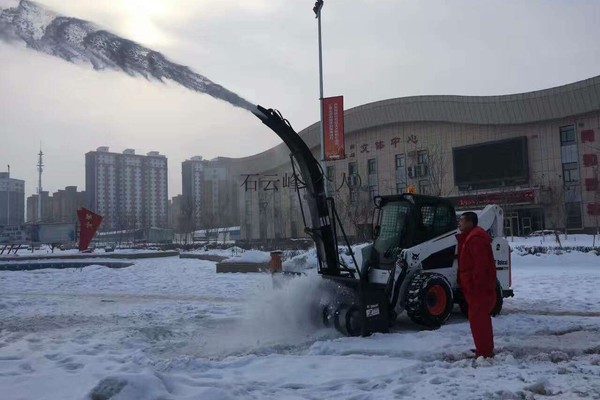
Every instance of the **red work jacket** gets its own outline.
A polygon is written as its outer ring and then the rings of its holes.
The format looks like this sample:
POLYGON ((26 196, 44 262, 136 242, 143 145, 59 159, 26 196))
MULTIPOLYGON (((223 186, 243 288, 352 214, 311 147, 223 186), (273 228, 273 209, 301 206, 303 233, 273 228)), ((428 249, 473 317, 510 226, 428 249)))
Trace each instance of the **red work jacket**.
POLYGON ((467 299, 470 297, 475 297, 479 299, 487 298, 496 300, 496 267, 491 245, 491 239, 488 233, 480 227, 476 227, 466 233, 461 233, 457 235, 458 245, 458 272, 457 279, 462 291, 467 299))

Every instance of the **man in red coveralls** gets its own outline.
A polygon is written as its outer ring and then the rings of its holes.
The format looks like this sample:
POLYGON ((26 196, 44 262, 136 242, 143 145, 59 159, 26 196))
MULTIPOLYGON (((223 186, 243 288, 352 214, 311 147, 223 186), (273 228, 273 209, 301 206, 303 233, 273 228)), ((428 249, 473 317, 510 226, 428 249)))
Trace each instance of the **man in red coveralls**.
POLYGON ((458 273, 457 280, 468 306, 468 317, 475 346, 475 357, 493 357, 494 353, 493 332, 492 323, 490 315, 496 303, 496 267, 491 245, 491 239, 488 233, 478 225, 478 216, 473 212, 464 212, 459 219, 459 228, 460 232, 457 236, 458 242, 458 273))

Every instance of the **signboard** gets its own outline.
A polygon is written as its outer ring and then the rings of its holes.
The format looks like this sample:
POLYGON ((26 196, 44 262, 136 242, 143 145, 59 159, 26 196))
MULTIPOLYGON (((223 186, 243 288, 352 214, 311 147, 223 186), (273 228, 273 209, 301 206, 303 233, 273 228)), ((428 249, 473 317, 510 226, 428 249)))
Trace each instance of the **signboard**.
POLYGON ((471 195, 450 199, 456 202, 457 208, 465 208, 483 206, 494 204, 504 205, 507 204, 531 204, 535 202, 534 190, 526 190, 524 191, 502 192, 490 193, 478 195, 471 195))
POLYGON ((54 224, 41 224, 33 225, 32 241, 47 244, 57 244, 74 243, 76 236, 76 224, 72 223, 58 223, 54 224))
POLYGON ((344 125, 343 96, 336 96, 338 97, 323 98, 322 100, 324 128, 323 130, 324 158, 327 161, 345 159, 344 125))

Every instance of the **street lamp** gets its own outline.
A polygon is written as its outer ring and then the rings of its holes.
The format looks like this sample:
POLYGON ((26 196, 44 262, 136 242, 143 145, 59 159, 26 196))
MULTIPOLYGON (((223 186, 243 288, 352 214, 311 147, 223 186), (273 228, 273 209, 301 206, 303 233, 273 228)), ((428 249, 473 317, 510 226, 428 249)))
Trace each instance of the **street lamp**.
POLYGON ((8 174, 7 178, 7 221, 6 225, 9 226, 10 224, 10 165, 7 165, 8 174))
MULTIPOLYGON (((320 107, 320 149, 321 167, 323 175, 323 179, 326 179, 326 166, 325 161, 324 138, 324 131, 323 100, 324 96, 323 91, 323 76, 322 55, 321 12, 322 8, 324 4, 324 0, 317 0, 313 8, 315 14, 318 21, 318 40, 319 62, 319 73, 320 95, 319 101, 320 107)), ((324 184, 326 197, 328 193, 327 184, 324 184)))

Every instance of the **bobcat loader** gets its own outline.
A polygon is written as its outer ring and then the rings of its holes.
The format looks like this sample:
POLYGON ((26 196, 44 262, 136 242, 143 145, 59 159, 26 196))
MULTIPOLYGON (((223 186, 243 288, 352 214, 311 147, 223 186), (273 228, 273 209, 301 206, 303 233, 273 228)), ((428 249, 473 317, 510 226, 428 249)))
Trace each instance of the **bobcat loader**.
MULTIPOLYGON (((323 287, 328 292, 327 301, 319 304, 319 316, 326 325, 332 325, 344 334, 352 336, 365 336, 375 332, 388 332, 399 314, 405 311, 413 321, 427 328, 437 328, 446 322, 456 302, 466 314, 466 306, 457 282, 457 217, 452 203, 444 198, 407 193, 400 195, 380 196, 374 197, 374 242, 361 250, 360 256, 353 254, 336 210, 334 199, 326 196, 324 174, 319 164, 306 144, 285 119, 277 111, 257 106, 254 114, 280 137, 289 149, 294 172, 305 186, 304 197, 309 210, 308 215, 302 210, 306 233, 314 240, 318 259, 318 272, 324 280, 323 287), (353 261, 349 265, 339 257, 338 238, 344 240, 353 261)), ((490 234, 497 268, 497 304, 492 314, 499 314, 504 297, 513 296, 511 277, 510 250, 508 243, 503 237, 503 210, 495 205, 489 205, 479 212, 479 225, 490 234)))

